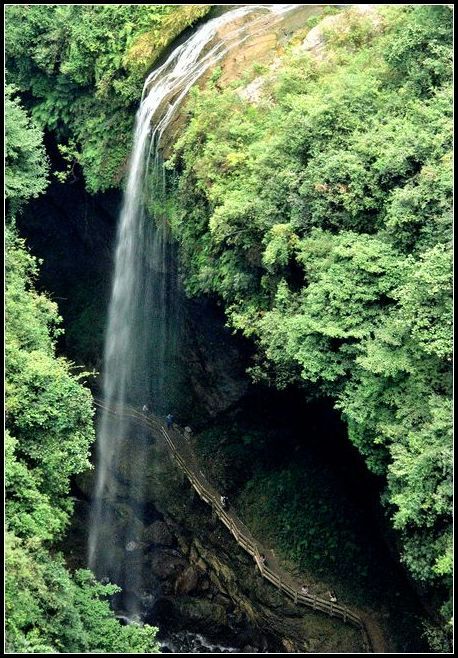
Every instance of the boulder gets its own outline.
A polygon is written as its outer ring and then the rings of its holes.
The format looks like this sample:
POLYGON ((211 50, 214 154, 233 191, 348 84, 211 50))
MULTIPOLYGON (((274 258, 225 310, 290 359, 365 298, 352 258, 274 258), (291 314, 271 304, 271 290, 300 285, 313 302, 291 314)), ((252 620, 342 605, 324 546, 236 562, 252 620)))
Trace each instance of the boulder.
POLYGON ((191 564, 179 575, 175 583, 175 594, 188 594, 194 591, 198 585, 199 579, 199 574, 197 570, 191 564))
POLYGON ((175 540, 168 527, 163 521, 157 520, 144 529, 142 537, 143 541, 152 544, 169 547, 175 545, 175 540))
POLYGON ((370 22, 374 31, 380 30, 382 26, 382 21, 377 9, 377 5, 371 4, 355 4, 349 6, 343 11, 335 15, 324 17, 319 24, 310 30, 300 47, 302 49, 308 52, 318 60, 323 60, 326 56, 326 35, 329 30, 336 30, 343 34, 349 30, 352 22, 359 17, 367 18, 370 22))
POLYGON ((175 577, 179 573, 187 566, 186 560, 178 554, 178 552, 165 549, 158 549, 151 553, 147 562, 147 569, 149 568, 153 575, 157 576, 160 579, 165 580, 171 577, 175 577))
POLYGON ((190 597, 188 598, 180 598, 175 601, 175 610, 179 615, 181 619, 185 619, 188 625, 191 625, 194 631, 205 633, 210 631, 212 633, 225 630, 227 629, 227 619, 226 610, 221 606, 209 601, 190 597))

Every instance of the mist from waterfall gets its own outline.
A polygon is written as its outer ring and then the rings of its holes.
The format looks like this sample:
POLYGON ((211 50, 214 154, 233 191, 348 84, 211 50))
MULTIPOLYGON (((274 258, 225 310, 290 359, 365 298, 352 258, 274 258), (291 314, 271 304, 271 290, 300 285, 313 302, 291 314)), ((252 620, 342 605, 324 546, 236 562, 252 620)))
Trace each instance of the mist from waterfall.
MULTIPOLYGON (((243 5, 207 22, 173 52, 146 80, 135 122, 133 144, 117 235, 113 280, 105 342, 103 376, 103 398, 108 407, 132 405, 140 410, 145 403, 157 416, 173 412, 176 401, 176 385, 179 378, 180 313, 181 299, 173 244, 170 238, 166 216, 151 217, 147 212, 150 195, 163 195, 165 191, 160 152, 162 136, 175 117, 191 86, 229 51, 265 28, 267 14, 271 25, 296 5, 243 5), (250 15, 249 30, 237 21, 250 15), (232 23, 234 28, 221 34, 221 29, 232 23)), ((128 593, 142 593, 141 529, 144 513, 144 480, 149 464, 149 437, 127 419, 103 411, 98 426, 96 480, 90 522, 88 553, 89 566, 99 578, 106 578, 119 585, 128 593)), ((140 613, 137 597, 127 597, 122 604, 131 616, 140 613)))

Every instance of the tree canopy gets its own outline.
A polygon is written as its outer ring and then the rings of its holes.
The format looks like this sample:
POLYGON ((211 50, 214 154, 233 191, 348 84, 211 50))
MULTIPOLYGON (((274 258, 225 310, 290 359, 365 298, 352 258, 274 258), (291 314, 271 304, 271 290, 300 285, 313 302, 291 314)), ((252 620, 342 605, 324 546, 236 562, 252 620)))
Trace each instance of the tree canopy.
POLYGON ((13 85, 7 85, 5 91, 5 113, 8 118, 5 125, 5 140, 6 144, 5 161, 5 197, 17 207, 18 202, 37 196, 44 191, 48 183, 48 174, 49 168, 43 142, 43 132, 32 122, 22 106, 17 96, 17 91, 13 85))
POLYGON ((36 123, 54 134, 63 154, 70 163, 77 162, 82 168, 88 189, 93 192, 119 185, 128 159, 133 122, 147 72, 171 41, 186 28, 208 12, 211 5, 52 5, 23 4, 6 6, 6 52, 8 77, 21 91, 36 123))
MULTIPOLYGON (((376 5, 376 17, 345 9, 336 27, 326 29, 323 56, 317 57, 296 43, 280 52, 273 68, 256 67, 222 91, 216 68, 204 89, 193 89, 187 107, 188 122, 168 163, 170 192, 165 211, 180 249, 182 275, 189 295, 210 295, 223 302, 230 327, 250 338, 258 347, 250 371, 252 378, 280 388, 295 384, 313 395, 329 396, 347 423, 349 437, 373 471, 384 479, 383 505, 399 537, 402 560, 421 587, 438 595, 445 621, 451 617, 452 531, 451 527, 452 267, 451 222, 452 180, 452 10, 450 5, 376 5), (255 79, 260 97, 250 98, 245 86, 255 79)), ((64 530, 70 514, 69 478, 88 466, 88 451, 93 438, 91 397, 67 360, 55 356, 55 340, 60 330, 57 306, 34 288, 38 265, 11 226, 7 235, 7 457, 9 576, 7 595, 9 647, 15 651, 155 651, 154 629, 121 628, 112 618, 104 598, 113 590, 97 584, 88 572, 70 574, 50 547, 64 530)), ((126 167, 134 116, 146 73, 176 35, 208 12, 210 5, 46 5, 9 5, 6 14, 7 195, 13 216, 21 203, 45 190, 50 171, 42 143, 44 131, 55 140, 64 159, 82 168, 88 192, 120 185, 126 167)), ((430 635, 432 646, 443 646, 441 637, 430 635)))

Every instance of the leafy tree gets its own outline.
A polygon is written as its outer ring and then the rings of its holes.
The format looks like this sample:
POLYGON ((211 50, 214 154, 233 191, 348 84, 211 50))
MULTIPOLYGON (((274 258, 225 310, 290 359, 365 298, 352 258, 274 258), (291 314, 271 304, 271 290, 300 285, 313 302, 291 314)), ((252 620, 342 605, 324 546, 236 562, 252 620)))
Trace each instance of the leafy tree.
POLYGON ((6 583, 5 590, 7 651, 23 653, 151 653, 159 652, 155 637, 156 629, 148 626, 121 626, 114 617, 106 597, 120 590, 116 586, 98 584, 88 570, 80 570, 72 577, 66 569, 60 556, 51 556, 35 539, 24 542, 8 532, 6 536, 6 583))
POLYGON ((60 321, 55 304, 44 295, 31 290, 33 279, 37 273, 35 260, 25 251, 23 243, 9 230, 7 234, 6 303, 6 363, 8 374, 6 382, 8 424, 13 436, 17 439, 16 452, 31 465, 39 476, 43 490, 57 506, 67 512, 69 503, 68 494, 70 476, 89 467, 88 456, 89 447, 94 438, 92 400, 89 390, 82 387, 70 372, 71 365, 62 358, 56 359, 54 355, 54 337, 59 330, 57 326, 60 321))
POLYGON ((67 515, 65 511, 58 509, 53 505, 49 495, 40 489, 42 482, 39 471, 29 468, 26 463, 17 459, 16 452, 17 441, 7 431, 5 446, 5 474, 6 496, 6 514, 9 526, 18 536, 31 538, 38 537, 44 540, 51 540, 60 534, 65 526, 67 519, 67 515))
POLYGON ((17 205, 19 201, 38 196, 46 188, 48 181, 48 164, 47 159, 42 141, 43 137, 43 131, 33 124, 15 95, 17 91, 13 85, 7 85, 5 89, 5 115, 6 119, 5 128, 6 149, 5 158, 5 188, 6 198, 17 205))

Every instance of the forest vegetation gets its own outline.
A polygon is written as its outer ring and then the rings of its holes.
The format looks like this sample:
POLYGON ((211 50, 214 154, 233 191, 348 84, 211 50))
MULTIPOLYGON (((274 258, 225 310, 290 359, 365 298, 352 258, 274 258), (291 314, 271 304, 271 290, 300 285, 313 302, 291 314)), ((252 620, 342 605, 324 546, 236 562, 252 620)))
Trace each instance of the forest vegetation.
POLYGON ((114 585, 97 583, 89 570, 82 570, 72 573, 66 568, 63 557, 53 548, 66 529, 73 509, 73 500, 70 494, 70 480, 72 476, 90 468, 89 450, 94 438, 92 395, 83 382, 88 373, 78 371, 74 365, 63 357, 56 357, 55 346, 61 321, 56 304, 35 288, 39 270, 38 260, 30 254, 15 228, 15 215, 26 201, 46 189, 49 166, 43 146, 41 129, 33 124, 18 100, 13 87, 6 88, 6 190, 9 212, 6 230, 6 439, 5 443, 6 529, 6 572, 5 595, 6 617, 6 650, 15 653, 156 652, 155 627, 120 626, 106 599, 119 589, 114 585))
POLYGON ((131 144, 133 122, 146 75, 167 46, 185 29, 208 12, 211 5, 67 5, 47 5, 45 12, 40 5, 9 5, 6 15, 6 30, 7 74, 20 90, 35 122, 54 135, 70 169, 76 162, 83 170, 87 189, 93 193, 122 183, 131 144))
MULTIPOLYGON (((220 92, 217 74, 208 90, 194 90, 188 109, 190 117, 169 164, 172 174, 172 226, 180 246, 188 293, 214 295, 224 301, 230 326, 256 341, 258 349, 251 377, 281 388, 293 384, 304 387, 311 395, 329 395, 347 423, 349 438, 365 458, 368 468, 386 479, 383 502, 401 541, 401 559, 415 579, 424 585, 450 591, 452 566, 452 246, 451 242, 452 148, 451 10, 445 5, 385 7, 380 13, 383 24, 376 26, 368 19, 348 19, 348 30, 327 33, 328 56, 321 62, 296 48, 282 57, 281 66, 263 72, 262 98, 254 104, 239 93, 240 83, 220 92)), ((451 617, 450 601, 442 607, 445 620, 451 617)))
MULTIPOLYGON (((349 439, 384 483, 382 502, 399 542, 400 559, 422 591, 435 599, 443 625, 428 630, 432 650, 446 650, 450 639, 452 568, 452 251, 451 230, 452 170, 452 11, 449 5, 380 5, 377 22, 348 14, 346 30, 326 31, 326 57, 316 59, 295 44, 281 52, 276 67, 254 66, 244 77, 221 90, 217 68, 205 88, 193 88, 186 106, 186 124, 167 163, 168 195, 164 208, 180 250, 180 267, 188 295, 206 295, 223 303, 229 325, 257 347, 250 372, 253 381, 280 388, 302 388, 310 398, 330 397, 346 424, 349 439), (260 97, 254 101, 241 92, 253 80, 259 81, 260 97)), ((84 384, 87 374, 55 352, 61 321, 56 304, 35 288, 40 266, 15 229, 15 218, 30 199, 44 192, 51 176, 63 181, 72 169, 82 175, 89 193, 122 186, 130 146, 133 122, 146 74, 176 36, 210 11, 209 5, 50 5, 10 5, 6 12, 6 193, 7 197, 6 330, 7 648, 15 652, 157 652, 154 627, 120 626, 106 601, 116 586, 99 584, 87 569, 71 573, 55 548, 71 517, 70 479, 90 466, 88 458, 94 436, 91 394, 84 384), (66 166, 53 172, 45 152, 46 139, 57 144, 66 166)), ((287 552, 296 553, 302 536, 280 529, 287 552)), ((277 490, 276 478, 252 480, 250 492, 277 490)))

